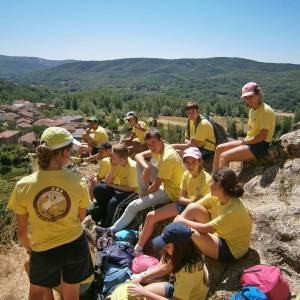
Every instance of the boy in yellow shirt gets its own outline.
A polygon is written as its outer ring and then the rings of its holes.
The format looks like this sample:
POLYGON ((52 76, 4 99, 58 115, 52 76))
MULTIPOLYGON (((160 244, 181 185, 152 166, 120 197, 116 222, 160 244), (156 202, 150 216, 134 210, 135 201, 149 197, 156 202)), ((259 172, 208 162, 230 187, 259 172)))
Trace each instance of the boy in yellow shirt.
POLYGON ((147 146, 145 143, 145 135, 148 130, 149 129, 147 124, 143 121, 138 120, 138 118, 134 111, 131 111, 126 114, 125 120, 128 121, 129 126, 132 127, 132 131, 129 137, 121 141, 128 147, 129 153, 130 157, 131 156, 140 152, 147 150, 147 146))
POLYGON ((131 159, 128 155, 128 150, 125 145, 121 144, 113 144, 110 160, 111 167, 103 182, 97 183, 93 191, 96 201, 96 205, 91 206, 88 210, 95 222, 101 221, 102 225, 107 226, 111 225, 111 224, 115 210, 120 203, 131 194, 138 192, 138 187, 136 167, 136 162, 131 159))
POLYGON ((156 205, 165 204, 169 202, 178 200, 180 191, 180 186, 184 170, 183 162, 180 157, 171 145, 165 143, 159 131, 155 129, 150 129, 145 136, 145 140, 149 150, 143 152, 136 155, 137 166, 139 185, 141 191, 140 198, 133 201, 128 205, 123 214, 110 228, 98 228, 98 231, 105 230, 116 232, 126 227, 135 217, 137 213, 148 208, 156 205), (148 158, 154 158, 157 162, 156 173, 152 164, 148 162, 148 158))

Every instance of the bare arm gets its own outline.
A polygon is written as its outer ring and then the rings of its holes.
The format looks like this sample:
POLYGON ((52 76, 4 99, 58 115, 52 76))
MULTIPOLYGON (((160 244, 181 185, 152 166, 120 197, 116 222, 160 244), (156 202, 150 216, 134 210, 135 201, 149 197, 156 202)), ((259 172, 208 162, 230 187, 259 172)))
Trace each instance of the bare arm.
POLYGON ((135 157, 136 162, 138 162, 144 169, 148 169, 149 168, 148 164, 145 160, 146 158, 150 158, 151 156, 151 152, 150 150, 146 150, 146 151, 136 154, 135 157))
POLYGON ((208 223, 205 224, 192 221, 189 220, 184 218, 180 215, 179 215, 173 220, 177 222, 179 221, 184 223, 190 227, 191 228, 199 232, 200 233, 211 233, 215 232, 215 229, 208 223))
POLYGON ((149 186, 147 192, 141 195, 143 196, 153 193, 159 190, 159 188, 162 183, 162 179, 161 179, 157 177, 153 183, 149 186))
POLYGON ((79 208, 78 211, 78 216, 81 222, 83 221, 86 216, 86 209, 84 208, 79 208))
POLYGON ((105 183, 108 185, 109 185, 113 184, 114 174, 116 170, 117 166, 118 165, 113 165, 112 163, 111 168, 108 174, 105 179, 105 183))
POLYGON ((145 282, 152 279, 161 278, 172 273, 173 268, 171 264, 161 263, 160 263, 154 267, 150 272, 146 274, 141 277, 141 282, 145 282))
POLYGON ((31 242, 28 231, 28 215, 26 214, 16 214, 17 228, 18 237, 21 242, 22 246, 29 252, 31 252, 32 251, 31 246, 31 242))
POLYGON ((187 192, 182 190, 181 189, 179 199, 179 203, 187 205, 194 201, 196 199, 188 198, 187 197, 187 192))
POLYGON ((260 133, 253 137, 246 139, 245 139, 243 143, 246 144, 255 144, 265 141, 267 137, 268 131, 268 129, 262 129, 260 132, 260 133))

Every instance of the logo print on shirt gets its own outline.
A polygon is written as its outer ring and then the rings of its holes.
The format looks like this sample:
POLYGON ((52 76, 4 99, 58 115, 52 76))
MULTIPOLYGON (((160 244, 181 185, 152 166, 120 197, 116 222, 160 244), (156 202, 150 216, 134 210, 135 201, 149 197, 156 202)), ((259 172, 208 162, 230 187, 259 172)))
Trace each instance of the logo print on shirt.
POLYGON ((47 187, 40 191, 36 196, 33 202, 34 209, 37 215, 41 220, 49 222, 54 222, 66 216, 70 209, 71 203, 70 198, 66 191, 59 187, 51 186, 52 187, 47 187))

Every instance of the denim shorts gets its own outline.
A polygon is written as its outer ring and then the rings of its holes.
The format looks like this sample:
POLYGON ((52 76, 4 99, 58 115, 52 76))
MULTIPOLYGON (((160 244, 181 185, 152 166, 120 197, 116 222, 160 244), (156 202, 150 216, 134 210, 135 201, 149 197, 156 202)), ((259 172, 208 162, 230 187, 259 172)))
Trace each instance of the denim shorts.
POLYGON ((179 214, 180 214, 184 211, 187 206, 187 205, 179 203, 178 201, 176 204, 176 209, 178 213, 179 214))
POLYGON ((232 254, 228 245, 227 244, 226 240, 223 240, 225 239, 219 237, 219 249, 218 260, 222 262, 228 261, 232 261, 236 260, 234 256, 232 254))
POLYGON ((165 297, 169 299, 171 299, 173 297, 174 289, 174 285, 168 282, 165 282, 165 297))
POLYGON ((254 155, 256 159, 259 159, 265 157, 267 155, 269 147, 270 147, 270 143, 264 141, 264 142, 259 143, 255 144, 249 144, 247 145, 252 154, 254 155))

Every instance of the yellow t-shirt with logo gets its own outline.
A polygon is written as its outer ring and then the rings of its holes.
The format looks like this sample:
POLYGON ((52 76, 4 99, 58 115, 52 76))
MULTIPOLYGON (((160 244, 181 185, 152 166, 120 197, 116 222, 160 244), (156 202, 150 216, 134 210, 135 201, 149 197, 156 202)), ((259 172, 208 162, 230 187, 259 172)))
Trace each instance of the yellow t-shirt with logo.
POLYGON ((98 175, 99 178, 105 178, 108 174, 111 168, 111 164, 110 159, 111 158, 108 157, 104 158, 100 161, 97 175, 98 175))
POLYGON ((190 273, 183 267, 180 271, 175 274, 176 280, 174 284, 174 290, 173 297, 183 300, 205 300, 207 295, 208 289, 204 282, 204 277, 203 270, 194 270, 190 273))
MULTIPOLYGON (((190 131, 190 135, 189 139, 194 139, 198 141, 205 142, 203 146, 200 147, 211 151, 215 151, 215 148, 216 140, 213 127, 210 122, 206 119, 202 119, 197 128, 195 128, 195 124, 192 120, 188 120, 189 124, 190 131)), ((185 134, 187 138, 187 130, 185 134)))
POLYGON ((98 126, 96 130, 92 129, 91 130, 89 134, 90 136, 94 141, 97 147, 104 142, 108 141, 109 139, 108 135, 106 131, 103 127, 99 126, 98 126))
POLYGON ((249 117, 248 122, 249 130, 248 130, 246 138, 250 138, 254 137, 259 134, 262 129, 266 129, 268 130, 267 137, 265 141, 270 143, 272 140, 273 135, 276 122, 276 118, 275 114, 273 110, 270 106, 265 103, 262 103, 256 110, 252 108, 249 112, 249 117))
POLYGON ((136 162, 130 158, 128 158, 128 163, 127 165, 123 167, 118 165, 114 173, 113 178, 113 183, 119 185, 135 188, 135 192, 139 191, 138 190, 138 184, 137 175, 136 162))
MULTIPOLYGON (((159 156, 158 164, 157 169, 158 167, 158 172, 157 177, 163 181, 164 190, 168 196, 172 201, 177 201, 179 197, 181 181, 184 172, 184 168, 182 160, 178 154, 170 144, 164 144, 164 148, 163 152, 159 156)), ((157 154, 153 153, 154 158, 158 158, 157 154)))
POLYGON ((148 129, 148 125, 143 121, 138 121, 139 126, 145 129, 145 131, 142 130, 138 128, 133 127, 133 131, 135 134, 135 135, 140 143, 143 144, 145 143, 145 138, 144 140, 147 131, 148 129))
POLYGON ((191 173, 187 170, 186 170, 183 175, 182 181, 181 184, 181 191, 186 191, 188 199, 192 199, 194 201, 200 199, 204 196, 210 193, 210 187, 211 177, 206 171, 202 170, 200 172, 198 176, 197 177, 193 177, 191 173))
POLYGON ((232 198, 224 205, 222 205, 218 198, 209 194, 197 202, 206 208, 209 212, 212 220, 208 223, 215 229, 215 234, 224 239, 227 243, 230 249, 233 256, 237 259, 241 257, 248 251, 250 244, 250 239, 252 227, 252 221, 248 210, 246 206, 241 199, 237 198, 232 198))
POLYGON ((70 242, 75 240, 80 237, 83 231, 80 219, 78 217, 78 208, 87 208, 90 204, 90 200, 86 180, 78 175, 68 170, 48 171, 40 170, 30 175, 25 177, 18 181, 13 191, 8 204, 8 208, 12 209, 16 214, 28 214, 31 228, 31 233, 32 249, 35 251, 45 251, 70 242))

